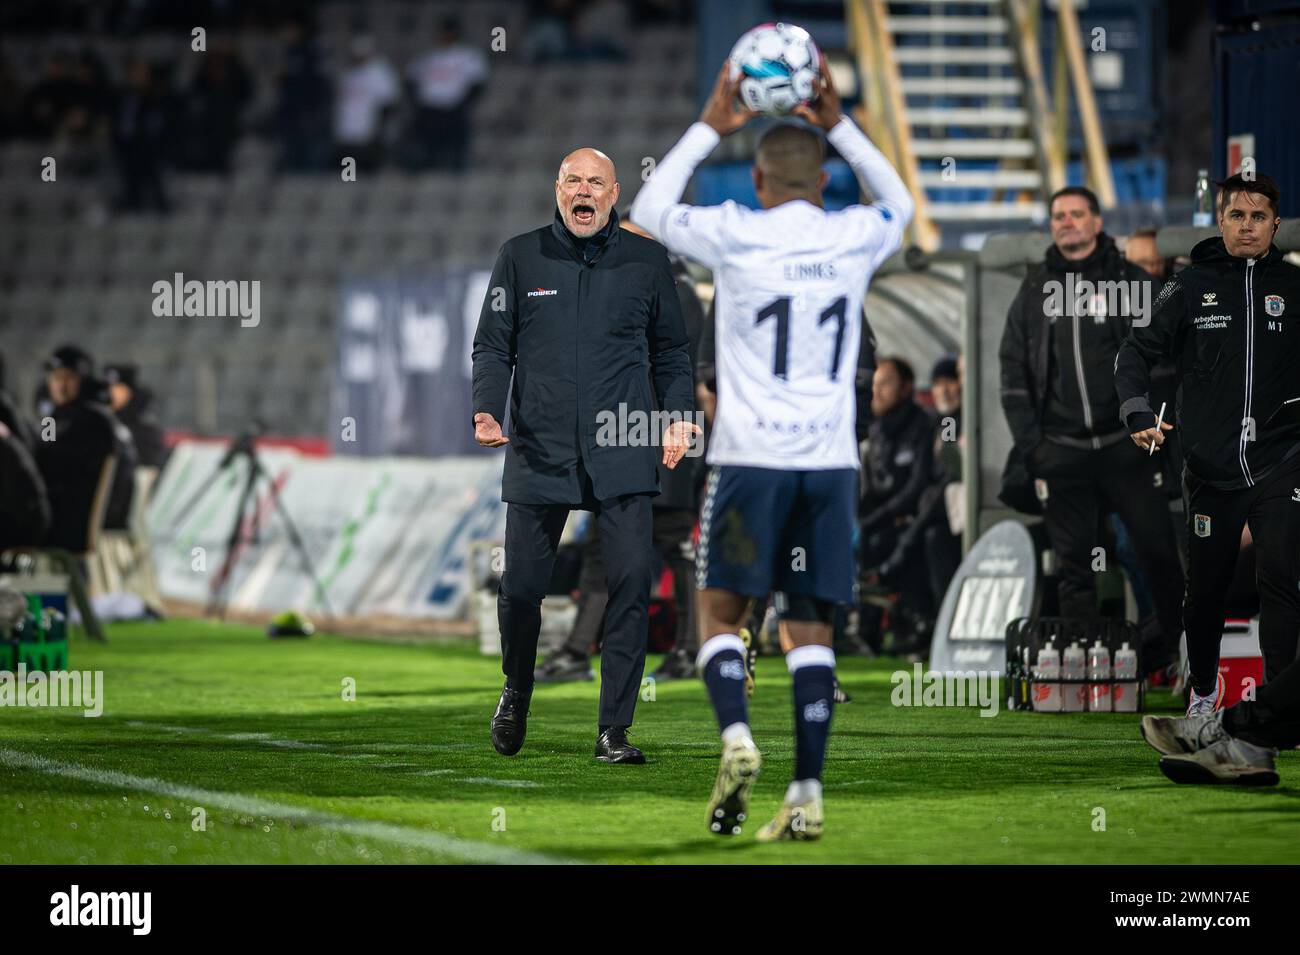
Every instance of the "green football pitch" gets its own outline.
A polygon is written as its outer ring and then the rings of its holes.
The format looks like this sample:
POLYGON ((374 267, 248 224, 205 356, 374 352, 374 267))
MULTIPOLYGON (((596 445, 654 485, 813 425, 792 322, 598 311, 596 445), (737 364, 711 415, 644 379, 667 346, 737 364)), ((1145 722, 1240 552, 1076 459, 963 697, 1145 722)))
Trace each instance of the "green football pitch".
POLYGON ((537 688, 524 751, 509 760, 491 750, 487 725, 500 685, 499 664, 464 644, 395 644, 328 636, 273 642, 253 628, 179 620, 111 627, 106 647, 74 639, 70 666, 104 673, 104 713, 96 719, 66 708, 0 708, 0 863, 367 863, 388 862, 785 863, 1224 863, 1300 862, 1300 757, 1284 752, 1279 762, 1283 785, 1267 790, 1174 786, 1162 777, 1132 715, 1003 713, 983 719, 975 709, 893 707, 889 674, 907 663, 840 660, 840 680, 854 700, 837 708, 826 776, 826 834, 819 843, 759 846, 752 832, 778 808, 792 762, 790 687, 782 660, 761 659, 751 718, 765 761, 745 834, 727 840, 708 833, 703 814, 720 747, 703 686, 697 681, 664 684, 644 693, 631 739, 647 751, 647 766, 607 766, 593 760, 596 683, 537 688))

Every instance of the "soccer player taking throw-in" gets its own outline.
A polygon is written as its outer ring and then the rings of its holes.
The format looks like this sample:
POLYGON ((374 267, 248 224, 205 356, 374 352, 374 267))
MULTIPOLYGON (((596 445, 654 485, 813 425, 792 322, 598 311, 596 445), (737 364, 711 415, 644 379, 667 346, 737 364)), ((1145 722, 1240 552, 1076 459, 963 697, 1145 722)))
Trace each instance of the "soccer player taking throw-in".
POLYGON ((633 203, 630 217, 670 249, 711 269, 715 278, 717 409, 707 460, 710 466, 696 561, 702 646, 697 659, 722 731, 723 753, 707 812, 710 830, 721 835, 739 834, 761 761, 748 724, 743 643, 738 635, 751 600, 775 590, 781 640, 793 686, 796 745, 795 771, 780 813, 756 835, 761 842, 819 837, 823 823, 821 778, 834 700, 833 611, 852 599, 858 456, 855 428, 855 379, 863 298, 874 270, 899 247, 914 206, 894 168, 840 109, 840 99, 823 64, 817 99, 795 113, 823 132, 876 201, 828 213, 822 205, 824 144, 816 131, 790 122, 774 126, 759 139, 752 175, 761 210, 734 203, 699 208, 679 202, 694 169, 720 141, 756 115, 737 104, 737 85, 725 64, 701 117, 659 164, 633 203))

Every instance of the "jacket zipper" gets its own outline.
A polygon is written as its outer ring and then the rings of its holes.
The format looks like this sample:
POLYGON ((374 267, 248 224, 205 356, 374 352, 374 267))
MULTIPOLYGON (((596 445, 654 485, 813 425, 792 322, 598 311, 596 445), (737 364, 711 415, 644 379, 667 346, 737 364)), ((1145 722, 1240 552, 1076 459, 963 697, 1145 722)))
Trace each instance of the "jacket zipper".
POLYGON ((1246 453, 1248 444, 1248 437, 1258 437, 1252 434, 1255 429, 1250 425, 1253 389, 1254 298, 1253 291, 1253 271, 1255 259, 1247 259, 1245 283, 1246 307, 1245 315, 1246 325, 1245 386, 1243 417, 1239 439, 1239 456, 1243 474, 1249 487, 1255 484, 1248 465, 1246 453))
POLYGON ((1085 425, 1092 436, 1091 440, 1094 451, 1100 449, 1100 440, 1095 434, 1089 398, 1081 356, 1080 318, 1075 308, 1070 310, 1075 313, 1073 317, 1073 334, 1075 367, 1082 400, 1082 405, 1085 425))

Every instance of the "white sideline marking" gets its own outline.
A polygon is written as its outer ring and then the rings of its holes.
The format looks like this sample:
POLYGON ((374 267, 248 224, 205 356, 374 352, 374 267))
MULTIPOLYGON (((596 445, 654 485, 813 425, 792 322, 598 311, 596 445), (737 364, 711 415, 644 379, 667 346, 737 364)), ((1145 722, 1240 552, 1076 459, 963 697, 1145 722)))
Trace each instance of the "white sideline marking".
POLYGON ((514 788, 540 788, 541 784, 528 780, 521 780, 501 779, 489 777, 465 777, 452 780, 453 782, 504 786, 514 788))
POLYGON ((244 795, 177 784, 162 780, 60 762, 13 750, 0 748, 0 764, 11 768, 32 770, 106 786, 149 793, 247 814, 289 820, 358 837, 377 839, 408 847, 430 850, 474 863, 517 864, 561 864, 575 861, 527 851, 469 841, 432 831, 382 822, 363 820, 244 795))

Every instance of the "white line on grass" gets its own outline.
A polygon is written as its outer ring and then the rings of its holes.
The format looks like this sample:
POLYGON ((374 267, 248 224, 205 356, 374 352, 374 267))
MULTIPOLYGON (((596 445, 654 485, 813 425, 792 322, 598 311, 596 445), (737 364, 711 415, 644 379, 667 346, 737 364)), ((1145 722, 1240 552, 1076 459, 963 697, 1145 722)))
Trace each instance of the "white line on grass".
POLYGON ((505 864, 558 864, 576 861, 526 851, 463 840, 437 832, 375 821, 363 820, 244 795, 177 784, 162 780, 56 761, 18 751, 0 748, 0 764, 11 768, 32 770, 101 785, 190 801, 194 804, 248 814, 289 820, 358 837, 376 839, 444 854, 467 862, 505 864))

